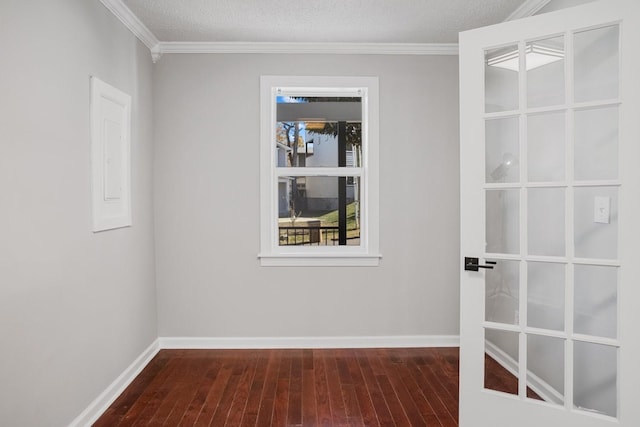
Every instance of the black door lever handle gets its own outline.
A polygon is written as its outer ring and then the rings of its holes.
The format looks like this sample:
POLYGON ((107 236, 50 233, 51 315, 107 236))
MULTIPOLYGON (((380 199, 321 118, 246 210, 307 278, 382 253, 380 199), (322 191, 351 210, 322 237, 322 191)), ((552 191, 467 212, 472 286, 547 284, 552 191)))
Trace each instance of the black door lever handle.
POLYGON ((498 263, 495 261, 486 261, 487 265, 479 265, 479 258, 471 257, 465 257, 464 262, 464 271, 479 271, 480 268, 489 269, 494 269, 493 265, 495 265, 498 263))

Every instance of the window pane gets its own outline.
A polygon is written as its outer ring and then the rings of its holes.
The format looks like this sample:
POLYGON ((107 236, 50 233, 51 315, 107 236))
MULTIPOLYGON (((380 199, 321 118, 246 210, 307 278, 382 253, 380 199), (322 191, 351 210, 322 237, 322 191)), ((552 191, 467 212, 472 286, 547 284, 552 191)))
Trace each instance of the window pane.
POLYGON ((582 342, 574 342, 574 406, 591 412, 595 412, 614 417, 617 416, 617 377, 618 373, 617 366, 618 352, 617 348, 604 345, 582 342))
POLYGON ((508 47, 488 50, 485 53, 485 112, 489 113, 501 111, 514 110, 518 108, 518 81, 519 59, 518 48, 516 44, 508 47))
POLYGON ((487 190, 486 195, 486 252, 491 253, 519 254, 519 231, 519 190, 487 190))
POLYGON ((562 405, 564 401, 564 373, 565 359, 564 361, 565 339, 529 334, 527 337, 527 384, 528 388, 538 393, 528 392, 529 397, 538 400, 544 400, 551 403, 562 405))
POLYGON ((485 346, 484 363, 485 367, 484 376, 484 385, 485 389, 516 395, 518 394, 518 379, 519 353, 519 334, 516 332, 505 331, 486 328, 485 331, 485 346))
POLYGON ((564 329, 565 281, 565 264, 558 264, 535 262, 528 262, 527 278, 528 282, 527 287, 527 325, 531 327, 563 331, 564 329))
POLYGON ((612 26, 576 33, 574 37, 574 45, 575 59, 574 63, 575 97, 576 102, 593 101, 607 99, 613 99, 618 97, 619 65, 619 31, 618 26, 612 26))
POLYGON ((493 269, 486 270, 485 277, 485 320, 493 322, 509 324, 519 324, 519 268, 520 264, 519 261, 513 261, 499 260, 493 269))
POLYGON ((617 338, 617 322, 618 312, 617 308, 618 294, 617 277, 618 271, 617 267, 583 265, 575 265, 574 315, 574 331, 577 333, 612 338, 617 338))
POLYGON ((279 245, 283 246, 298 245, 337 245, 360 246, 360 226, 361 220, 360 205, 361 177, 347 177, 287 176, 279 178, 278 187, 279 234, 279 245))
POLYGON ((362 149, 362 98, 353 96, 347 97, 334 97, 277 96, 277 115, 275 148, 277 152, 277 167, 361 167, 362 149))
POLYGON ((565 256, 565 190, 562 188, 530 188, 528 192, 528 249, 530 255, 559 256, 565 256))
POLYGON ((525 58, 527 74, 527 102, 529 108, 563 104, 565 91, 564 80, 564 36, 526 43, 525 58))
POLYGON ((510 182, 519 182, 519 119, 517 117, 505 119, 489 120, 485 122, 485 177, 487 183, 510 182))
POLYGON ((575 180, 583 180, 617 179, 618 175, 618 107, 609 107, 575 111, 575 180))
POLYGON ((563 181, 565 178, 565 112, 552 113, 533 115, 528 116, 527 121, 527 126, 528 172, 528 177, 529 181, 537 182, 552 181, 563 181))

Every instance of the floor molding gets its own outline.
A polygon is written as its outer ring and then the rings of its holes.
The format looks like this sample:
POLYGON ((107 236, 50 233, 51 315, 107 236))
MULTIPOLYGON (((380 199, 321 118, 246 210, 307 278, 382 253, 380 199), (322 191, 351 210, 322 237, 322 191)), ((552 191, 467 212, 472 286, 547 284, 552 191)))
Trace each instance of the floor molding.
POLYGON ((69 425, 69 427, 82 427, 92 425, 109 407, 115 400, 148 364, 160 350, 159 339, 156 339, 151 345, 138 356, 130 366, 126 368, 122 374, 117 378, 77 417, 69 425))
POLYGON ((160 347, 164 349, 258 349, 281 348, 374 348, 427 347, 459 347, 459 335, 436 335, 432 336, 414 335, 408 336, 372 336, 350 337, 228 337, 224 338, 218 337, 159 337, 160 347))

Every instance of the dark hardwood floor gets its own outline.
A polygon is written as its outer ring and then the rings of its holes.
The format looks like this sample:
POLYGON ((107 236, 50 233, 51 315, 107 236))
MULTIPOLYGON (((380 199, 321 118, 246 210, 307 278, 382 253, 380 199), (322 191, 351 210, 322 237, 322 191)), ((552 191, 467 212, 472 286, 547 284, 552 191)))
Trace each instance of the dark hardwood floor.
POLYGON ((158 354, 94 425, 99 426, 326 426, 457 426, 458 402, 458 348, 421 348, 415 349, 258 350, 161 350, 158 354))
MULTIPOLYGON (((458 425, 458 391, 459 353, 457 348, 426 348, 410 349, 386 349, 284 350, 161 350, 149 364, 93 426, 342 426, 410 426, 449 427, 458 425)), ((517 379, 492 359, 486 356, 485 387, 509 393, 517 393, 517 379)), ((530 391, 529 397, 540 398, 530 391)))

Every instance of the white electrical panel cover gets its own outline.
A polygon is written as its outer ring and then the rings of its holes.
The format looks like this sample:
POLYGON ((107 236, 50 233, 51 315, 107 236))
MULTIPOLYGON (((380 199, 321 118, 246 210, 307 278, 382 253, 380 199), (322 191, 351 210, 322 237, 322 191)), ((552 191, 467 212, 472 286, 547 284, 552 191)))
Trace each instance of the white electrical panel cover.
POLYGON ((131 96, 107 84, 96 77, 91 77, 91 138, 92 172, 93 232, 130 226, 132 222, 131 213, 131 165, 130 156, 131 96))

